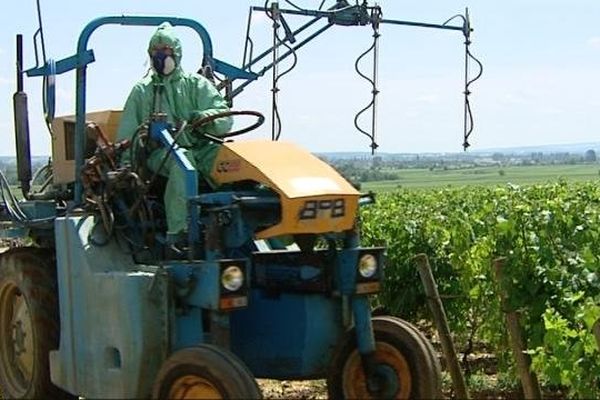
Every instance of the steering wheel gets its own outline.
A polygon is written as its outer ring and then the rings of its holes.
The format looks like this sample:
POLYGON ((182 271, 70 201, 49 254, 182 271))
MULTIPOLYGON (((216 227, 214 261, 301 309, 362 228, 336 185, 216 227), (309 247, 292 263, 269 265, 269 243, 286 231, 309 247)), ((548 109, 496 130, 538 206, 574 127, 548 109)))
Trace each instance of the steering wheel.
POLYGON ((218 137, 207 134, 203 134, 207 139, 220 142, 222 143, 224 138, 236 136, 243 134, 258 128, 264 123, 265 119, 264 115, 260 112, 247 110, 243 111, 233 111, 226 111, 202 118, 196 119, 190 122, 189 125, 191 129, 195 130, 219 118, 241 115, 247 115, 256 117, 257 121, 253 124, 244 128, 234 131, 228 132, 218 137))

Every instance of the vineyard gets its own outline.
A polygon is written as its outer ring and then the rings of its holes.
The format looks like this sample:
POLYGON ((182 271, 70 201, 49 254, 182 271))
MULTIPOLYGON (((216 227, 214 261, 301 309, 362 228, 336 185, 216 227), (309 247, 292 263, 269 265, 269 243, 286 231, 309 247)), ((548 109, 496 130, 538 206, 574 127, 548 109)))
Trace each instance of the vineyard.
POLYGON ((567 397, 600 398, 600 355, 593 328, 600 317, 600 187, 594 183, 569 183, 563 181, 556 183, 523 187, 517 186, 453 188, 412 191, 405 190, 379 194, 377 204, 366 208, 361 215, 363 236, 371 245, 378 245, 382 237, 388 247, 385 286, 378 299, 379 305, 394 314, 412 321, 431 320, 425 296, 413 257, 422 252, 428 256, 446 311, 456 347, 464 358, 479 351, 493 353, 498 374, 516 382, 516 373, 508 342, 504 313, 508 311, 518 311, 533 369, 544 388, 564 393, 567 397), (503 286, 509 301, 501 307, 499 288, 494 277, 493 262, 500 257, 505 258, 503 286))

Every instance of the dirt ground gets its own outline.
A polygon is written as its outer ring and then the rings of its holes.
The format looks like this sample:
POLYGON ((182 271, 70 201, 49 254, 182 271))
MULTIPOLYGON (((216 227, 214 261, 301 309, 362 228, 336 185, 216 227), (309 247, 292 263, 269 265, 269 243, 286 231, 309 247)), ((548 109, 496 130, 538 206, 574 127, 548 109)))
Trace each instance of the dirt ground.
MULTIPOLYGON (((258 382, 265 399, 301 399, 305 400, 320 399, 327 399, 327 390, 325 380, 305 381, 282 381, 259 379, 258 382)), ((512 400, 523 399, 523 394, 518 390, 499 390, 488 389, 470 393, 471 399, 500 400, 512 400)), ((555 400, 566 398, 556 393, 544 393, 544 398, 555 400)), ((455 399, 451 390, 446 388, 443 394, 444 399, 455 399)))
POLYGON ((279 381, 275 380, 259 379, 258 382, 265 399, 327 399, 327 390, 325 380, 303 381, 279 381))

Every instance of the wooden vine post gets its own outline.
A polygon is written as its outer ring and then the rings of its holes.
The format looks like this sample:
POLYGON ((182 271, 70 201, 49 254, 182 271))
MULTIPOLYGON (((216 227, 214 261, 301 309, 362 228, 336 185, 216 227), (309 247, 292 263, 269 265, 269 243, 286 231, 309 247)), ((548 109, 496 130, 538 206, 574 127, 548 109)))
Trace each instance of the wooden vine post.
POLYGON ((519 321, 519 314, 515 311, 508 311, 508 291, 503 284, 503 269, 507 259, 503 257, 493 261, 495 275, 499 290, 499 295, 503 312, 505 313, 511 349, 515 359, 517 368, 523 388, 525 398, 530 399, 542 399, 541 392, 536 374, 531 369, 531 360, 529 356, 526 352, 523 336, 519 321))
POLYGON ((600 319, 598 319, 594 325, 593 328, 593 332, 595 336, 598 348, 600 351, 600 319))
POLYGON ((431 269, 427 256, 424 254, 420 254, 414 257, 425 291, 429 306, 432 312, 435 324, 439 333, 442 349, 456 393, 456 397, 460 399, 468 399, 469 397, 463 374, 458 361, 455 348, 451 336, 446 315, 431 269))

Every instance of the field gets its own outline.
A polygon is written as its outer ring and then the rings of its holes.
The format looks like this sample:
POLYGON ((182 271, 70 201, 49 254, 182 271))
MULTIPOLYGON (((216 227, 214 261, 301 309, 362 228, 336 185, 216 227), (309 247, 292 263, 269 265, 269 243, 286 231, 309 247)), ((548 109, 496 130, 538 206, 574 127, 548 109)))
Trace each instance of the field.
POLYGON ((502 185, 509 183, 523 185, 527 184, 555 182, 561 178, 571 181, 588 181, 600 178, 600 164, 577 164, 575 165, 552 165, 495 167, 482 167, 463 169, 436 169, 432 170, 426 169, 406 169, 396 170, 400 175, 401 179, 390 181, 367 182, 362 184, 363 190, 372 190, 378 192, 395 190, 399 188, 420 188, 453 187, 472 185, 481 185, 485 186, 502 185))

